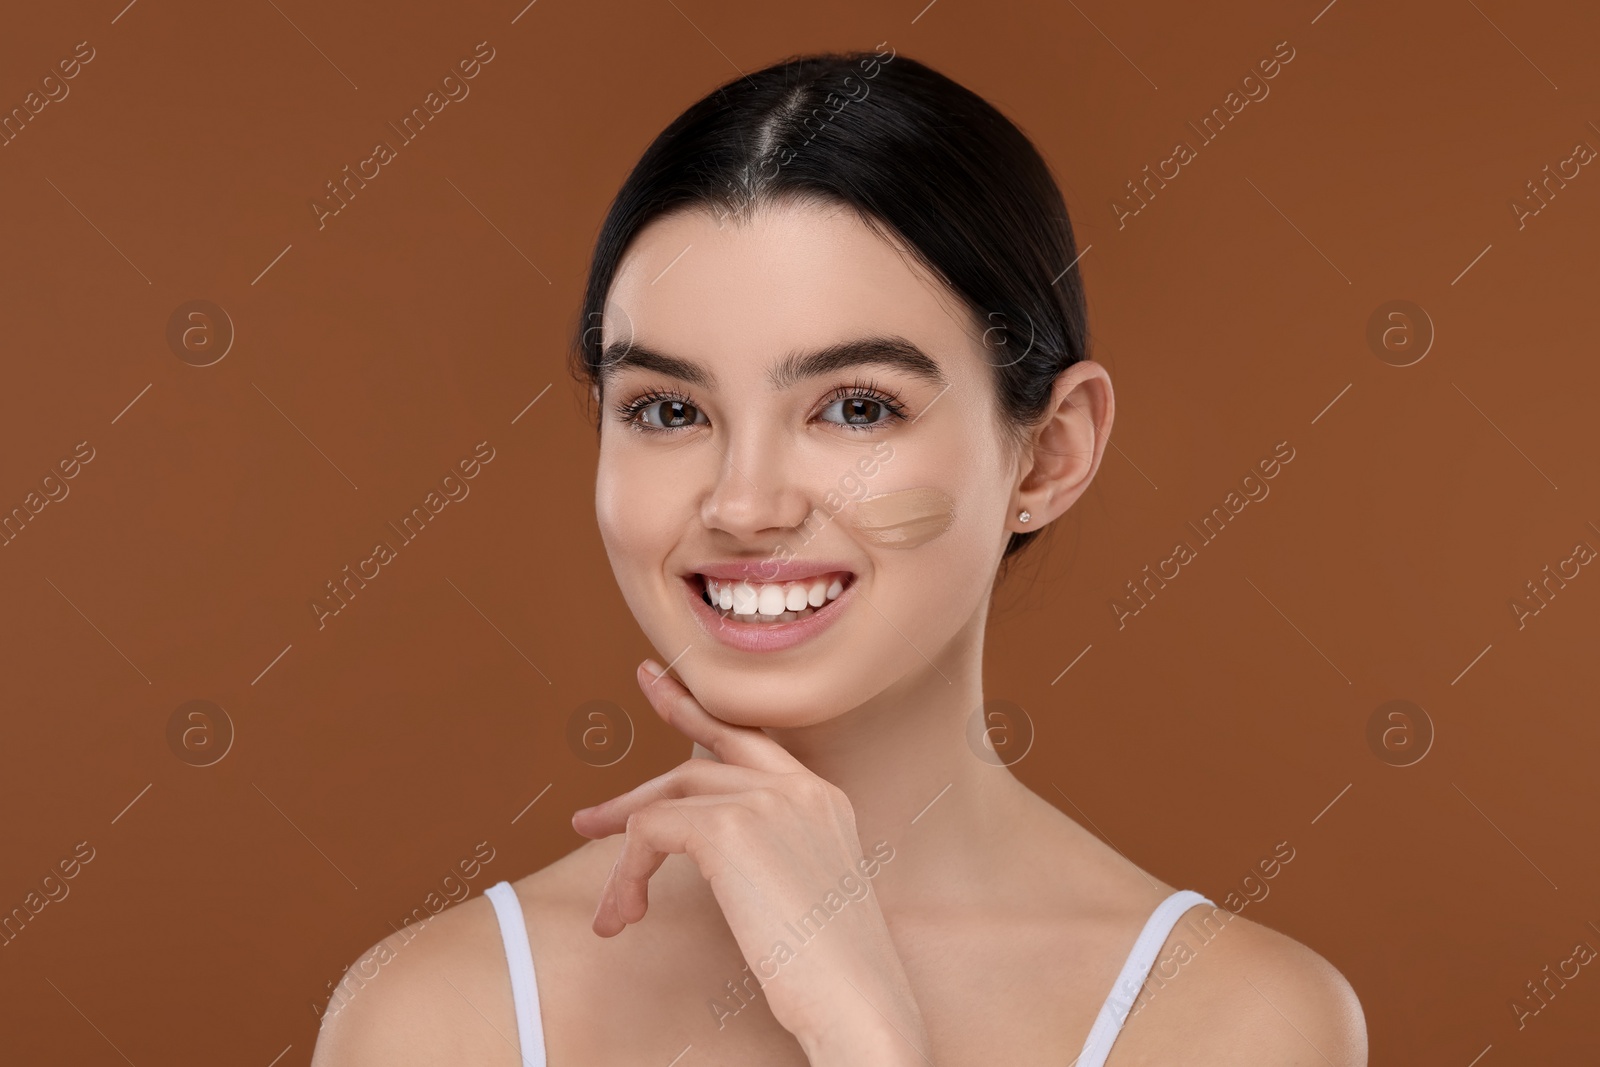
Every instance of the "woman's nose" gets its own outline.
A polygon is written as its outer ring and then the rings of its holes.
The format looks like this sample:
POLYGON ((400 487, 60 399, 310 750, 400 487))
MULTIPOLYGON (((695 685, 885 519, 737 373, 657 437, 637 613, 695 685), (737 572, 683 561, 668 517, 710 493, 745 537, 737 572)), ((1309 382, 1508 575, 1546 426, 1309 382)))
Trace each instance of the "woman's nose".
POLYGON ((810 509, 810 498, 801 473, 781 448, 764 445, 738 450, 713 442, 718 451, 716 481, 703 499, 701 510, 702 520, 708 528, 719 529, 741 538, 751 538, 769 531, 789 531, 801 525, 810 509))

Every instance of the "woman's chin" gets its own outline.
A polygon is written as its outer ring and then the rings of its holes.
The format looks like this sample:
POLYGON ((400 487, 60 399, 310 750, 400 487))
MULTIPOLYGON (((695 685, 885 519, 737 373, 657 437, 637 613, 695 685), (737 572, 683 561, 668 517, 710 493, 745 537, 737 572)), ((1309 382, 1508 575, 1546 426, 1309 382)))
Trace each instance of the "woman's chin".
POLYGON ((716 718, 733 725, 761 728, 789 729, 810 726, 835 718, 848 709, 836 708, 833 701, 825 698, 796 700, 792 698, 775 701, 763 701, 736 695, 723 699, 696 691, 696 697, 705 709, 716 718))

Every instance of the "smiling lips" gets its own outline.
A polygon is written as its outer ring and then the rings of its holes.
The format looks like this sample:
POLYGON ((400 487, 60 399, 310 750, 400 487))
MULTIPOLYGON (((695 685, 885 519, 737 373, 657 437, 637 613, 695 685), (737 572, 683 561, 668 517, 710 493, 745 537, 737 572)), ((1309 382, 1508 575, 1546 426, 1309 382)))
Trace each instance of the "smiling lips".
POLYGON ((684 574, 682 587, 691 614, 703 632, 722 645, 739 652, 773 654, 795 648, 813 640, 837 623, 856 596, 856 575, 835 562, 787 563, 776 567, 780 574, 786 571, 791 575, 786 581, 763 581, 753 577, 759 567, 737 563, 703 565, 705 570, 719 571, 720 575, 708 575, 699 569, 684 574))
POLYGON ((838 598, 851 581, 850 572, 841 571, 817 575, 801 580, 778 583, 714 578, 702 575, 696 576, 703 586, 703 600, 723 618, 746 623, 782 623, 807 618, 826 604, 838 598))

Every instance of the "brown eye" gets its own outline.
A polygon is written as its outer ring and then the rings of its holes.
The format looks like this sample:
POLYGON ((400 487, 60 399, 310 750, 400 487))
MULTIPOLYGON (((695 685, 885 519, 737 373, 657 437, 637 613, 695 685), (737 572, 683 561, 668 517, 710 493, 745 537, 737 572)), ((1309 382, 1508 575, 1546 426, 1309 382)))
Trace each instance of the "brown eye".
POLYGON ((702 412, 692 404, 682 400, 668 398, 647 402, 636 413, 637 418, 649 429, 664 430, 677 429, 705 421, 702 412))
POLYGON ((893 420, 901 413, 886 398, 882 399, 875 396, 855 393, 834 399, 820 414, 824 420, 852 428, 872 428, 893 420), (840 417, 835 418, 830 414, 837 409, 840 417))

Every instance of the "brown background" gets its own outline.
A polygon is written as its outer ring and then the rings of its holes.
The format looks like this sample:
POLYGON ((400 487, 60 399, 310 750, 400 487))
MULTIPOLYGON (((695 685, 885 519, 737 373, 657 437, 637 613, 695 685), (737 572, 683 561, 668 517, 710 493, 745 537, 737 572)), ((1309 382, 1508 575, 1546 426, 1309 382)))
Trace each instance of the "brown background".
POLYGON ((725 78, 798 52, 888 44, 967 83, 1034 136, 1064 186, 1078 235, 1097 348, 1117 387, 1116 437, 1092 491, 997 595, 988 670, 989 695, 1023 706, 1038 735, 1018 774, 1166 881, 1224 899, 1281 840, 1297 851, 1244 914, 1312 945, 1348 976, 1366 1008, 1375 1064, 1539 1064, 1593 1059, 1600 1023, 1600 963, 1588 966, 1519 1031, 1510 1004, 1543 969, 1600 940, 1596 741, 1600 573, 1590 564, 1519 630, 1511 599, 1581 542, 1600 549, 1593 301, 1600 176, 1590 164, 1520 230, 1508 203, 1582 141, 1600 148, 1596 21, 1577 4, 1431 3, 1028 4, 634 2, 310 4, 97 0, 10 11, 0 38, 0 109, 14 108, 83 39, 96 56, 0 155, 5 372, 0 433, 0 507, 11 509, 81 440, 96 455, 0 554, 5 758, 0 909, 16 908, 81 840, 96 856, 0 953, 5 1062, 306 1064, 330 983, 485 840, 496 851, 470 888, 538 869, 579 843, 568 816, 687 755, 637 694, 631 671, 648 649, 618 593, 593 524, 594 437, 562 362, 591 244, 610 197, 651 136, 725 78), (483 439, 497 454, 438 520, 319 632, 309 603, 483 439), (1283 440, 1296 450, 1271 487, 1119 631, 1110 604, 1283 440), (1296 58, 1121 230, 1109 203, 1285 39, 1296 58), (565 740, 574 708, 616 700, 637 724, 638 743, 615 767, 589 767, 565 740), (168 318, 193 298, 225 308, 237 336, 220 363, 189 366, 166 343, 168 318), (1396 368, 1367 344, 1368 319, 1395 298, 1423 307, 1437 335, 1421 362, 1396 368), (222 707, 235 736, 221 761, 192 767, 167 740, 174 709, 196 698, 222 707), (1373 711, 1394 698, 1420 705, 1437 735, 1423 760, 1405 768, 1366 738, 1373 711), (387 130, 482 40, 496 55, 411 145, 387 130), (320 230, 308 203, 385 137, 398 156, 320 230))

